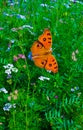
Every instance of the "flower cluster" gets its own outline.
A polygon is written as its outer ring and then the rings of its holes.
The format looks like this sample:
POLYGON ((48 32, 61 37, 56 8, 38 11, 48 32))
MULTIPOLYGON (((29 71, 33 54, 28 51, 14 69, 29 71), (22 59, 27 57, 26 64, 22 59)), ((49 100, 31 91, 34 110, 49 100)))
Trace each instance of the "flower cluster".
POLYGON ((11 74, 12 72, 17 73, 18 71, 19 70, 15 67, 14 66, 13 64, 8 64, 3 66, 5 69, 5 73, 6 73, 8 77, 6 78, 11 78, 11 74))
POLYGON ((6 103, 3 108, 4 111, 8 111, 12 108, 16 108, 16 105, 15 104, 7 103, 6 103))
POLYGON ((13 57, 14 61, 18 61, 18 59, 22 59, 26 60, 26 58, 24 54, 18 54, 18 56, 13 55, 15 56, 13 57))
POLYGON ((77 61, 76 54, 78 54, 79 53, 78 48, 77 50, 72 52, 72 59, 73 61, 77 61))
POLYGON ((18 90, 14 90, 14 92, 12 93, 10 93, 9 97, 8 95, 8 99, 10 102, 13 98, 13 100, 17 100, 18 96, 18 90))

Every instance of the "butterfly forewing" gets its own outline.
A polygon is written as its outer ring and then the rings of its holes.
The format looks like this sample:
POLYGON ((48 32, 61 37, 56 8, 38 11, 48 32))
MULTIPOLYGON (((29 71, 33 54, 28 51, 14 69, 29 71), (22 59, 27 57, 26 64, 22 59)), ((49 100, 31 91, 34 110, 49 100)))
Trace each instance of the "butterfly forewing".
POLYGON ((43 43, 42 45, 39 41, 35 41, 32 46, 31 48, 32 56, 38 56, 45 55, 52 52, 51 48, 49 51, 49 49, 45 49, 43 45, 43 43))
POLYGON ((52 36, 50 31, 48 30, 50 29, 45 29, 43 34, 39 36, 38 41, 39 39, 39 43, 40 41, 46 49, 50 49, 52 46, 52 36))

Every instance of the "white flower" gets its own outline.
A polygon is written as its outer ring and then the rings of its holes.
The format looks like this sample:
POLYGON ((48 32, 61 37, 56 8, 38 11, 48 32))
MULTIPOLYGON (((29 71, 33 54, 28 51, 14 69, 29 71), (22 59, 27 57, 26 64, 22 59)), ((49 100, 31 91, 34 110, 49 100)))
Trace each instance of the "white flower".
POLYGON ((51 70, 47 70, 47 72, 51 73, 52 71, 51 70))
POLYGON ((50 99, 48 95, 47 98, 48 102, 50 99))
POLYGON ((49 6, 46 4, 40 4, 40 6, 45 7, 49 6))
POLYGON ((9 42, 14 43, 16 41, 13 39, 9 42))
POLYGON ((76 90, 73 88, 71 88, 71 92, 74 92, 76 90))
POLYGON ((10 6, 14 6, 14 3, 10 3, 10 6))
POLYGON ((3 108, 4 111, 8 111, 12 108, 16 108, 16 105, 14 104, 6 103, 3 108))
POLYGON ((72 52, 72 59, 73 61, 77 61, 76 54, 78 54, 79 53, 78 49, 72 52))
POLYGON ((28 28, 32 29, 34 28, 29 25, 23 25, 22 28, 28 28))
POLYGON ((5 73, 9 75, 10 73, 11 75, 11 71, 12 70, 9 69, 5 70, 5 73))
POLYGON ((16 73, 18 72, 18 69, 16 68, 12 68, 12 71, 16 73))
POLYGON ((79 53, 78 49, 74 52, 77 54, 79 53))
POLYGON ((77 59, 75 55, 75 52, 73 52, 72 55, 72 59, 73 61, 77 61, 77 59))
POLYGON ((7 67, 8 69, 7 65, 2 66, 6 69, 7 67))
POLYGON ((41 76, 37 79, 44 81, 45 80, 50 80, 50 78, 41 76))
POLYGON ((8 16, 10 15, 6 13, 6 12, 2 13, 6 16, 8 16))
POLYGON ((45 17, 43 17, 44 20, 49 21, 50 21, 50 19, 45 17))
POLYGON ((15 65, 11 64, 8 64, 3 66, 6 70, 5 71, 5 73, 9 75, 13 72, 17 73, 18 71, 18 69, 13 66, 15 65))
POLYGON ((0 92, 8 93, 8 91, 4 88, 0 88, 0 92))
POLYGON ((6 69, 10 69, 15 66, 12 65, 14 64, 9 64, 2 66, 6 69))
POLYGON ((18 14, 17 13, 17 17, 22 19, 25 20, 26 20, 26 17, 22 15, 18 14))
POLYGON ((16 32, 17 32, 17 28, 12 28, 11 31, 16 32))
POLYGON ((64 5, 66 8, 70 8, 70 6, 68 4, 64 3, 64 5))
POLYGON ((8 68, 10 68, 14 67, 13 64, 8 64, 8 68))

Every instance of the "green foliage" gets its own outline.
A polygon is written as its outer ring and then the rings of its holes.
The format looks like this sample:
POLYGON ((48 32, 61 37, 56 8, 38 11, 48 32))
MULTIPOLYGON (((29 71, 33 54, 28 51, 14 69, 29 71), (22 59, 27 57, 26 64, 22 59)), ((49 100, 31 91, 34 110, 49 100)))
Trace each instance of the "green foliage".
POLYGON ((6 0, 1 0, 0 3, 0 130, 60 130, 83 130, 83 94, 82 96, 83 88, 83 29, 83 2, 79 1, 74 2, 66 0, 60 1, 62 0, 37 0, 39 1, 33 0, 15 0, 11 3, 10 1, 6 0), (59 66, 59 70, 57 74, 50 73, 43 69, 39 68, 34 65, 33 61, 28 58, 29 53, 32 45, 35 40, 37 40, 39 35, 43 32, 44 28, 48 28, 51 30, 53 42, 52 48, 53 50, 53 54, 56 58, 59 66))

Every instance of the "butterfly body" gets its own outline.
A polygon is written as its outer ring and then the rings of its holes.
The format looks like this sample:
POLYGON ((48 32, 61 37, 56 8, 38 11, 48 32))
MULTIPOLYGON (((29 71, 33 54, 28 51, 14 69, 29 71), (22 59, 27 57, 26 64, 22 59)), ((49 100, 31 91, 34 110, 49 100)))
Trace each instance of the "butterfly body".
POLYGON ((34 42, 31 48, 32 56, 33 62, 34 60, 35 65, 41 68, 46 68, 44 69, 49 70, 53 72, 54 73, 58 72, 58 66, 57 62, 55 58, 52 54, 52 47, 51 49, 52 45, 52 37, 50 32, 49 29, 45 29, 43 34, 39 36, 38 40, 34 42))

